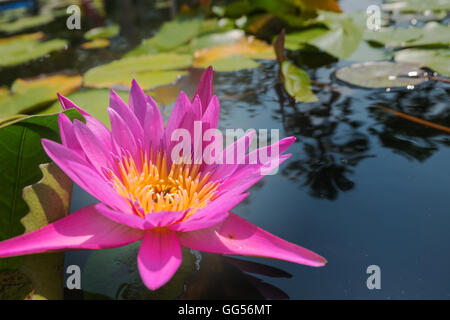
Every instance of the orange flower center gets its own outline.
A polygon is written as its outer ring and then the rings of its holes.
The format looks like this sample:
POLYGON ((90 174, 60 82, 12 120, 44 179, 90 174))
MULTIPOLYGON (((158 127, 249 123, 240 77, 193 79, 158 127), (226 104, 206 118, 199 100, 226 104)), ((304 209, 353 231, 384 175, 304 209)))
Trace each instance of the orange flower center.
POLYGON ((166 156, 164 152, 156 152, 156 157, 154 152, 150 150, 150 158, 146 155, 141 154, 141 166, 139 169, 132 157, 123 157, 122 160, 117 162, 120 174, 118 175, 110 171, 109 175, 114 188, 129 204, 139 216, 143 216, 150 213, 160 211, 185 211, 190 209, 186 217, 190 216, 196 211, 205 207, 208 203, 216 198, 217 194, 216 190, 218 186, 218 182, 208 182, 211 174, 200 171, 201 164, 173 164, 168 171, 166 156), (143 209, 144 213, 139 210, 139 207, 143 209))

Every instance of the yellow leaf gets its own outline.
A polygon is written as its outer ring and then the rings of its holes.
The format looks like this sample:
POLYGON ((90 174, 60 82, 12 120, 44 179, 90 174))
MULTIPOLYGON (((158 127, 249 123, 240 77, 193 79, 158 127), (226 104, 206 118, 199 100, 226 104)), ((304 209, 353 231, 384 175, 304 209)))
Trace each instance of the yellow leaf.
POLYGON ((110 45, 110 41, 107 39, 103 39, 99 38, 101 39, 95 39, 91 41, 86 42, 81 45, 83 49, 87 50, 104 48, 109 46, 110 45))
POLYGON ((275 54, 272 46, 269 45, 265 42, 250 36, 251 37, 246 37, 234 43, 199 50, 195 52, 193 66, 196 67, 205 67, 212 64, 215 61, 239 55, 255 59, 265 59, 270 60, 275 59, 275 54))

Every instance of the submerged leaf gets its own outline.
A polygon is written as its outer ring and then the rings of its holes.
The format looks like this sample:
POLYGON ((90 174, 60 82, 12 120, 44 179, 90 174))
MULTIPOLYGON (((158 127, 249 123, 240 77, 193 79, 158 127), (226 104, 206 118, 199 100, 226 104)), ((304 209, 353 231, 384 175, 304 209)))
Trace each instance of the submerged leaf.
POLYGON ((354 64, 338 69, 335 73, 336 78, 342 81, 358 86, 368 88, 405 88, 418 85, 429 80, 426 78, 419 78, 407 76, 413 74, 415 75, 423 73, 423 70, 414 65, 402 63, 398 63, 386 61, 379 61, 377 62, 367 62, 354 64))
POLYGON ((284 86, 289 95, 297 101, 304 102, 314 102, 319 100, 312 91, 311 86, 309 75, 303 70, 295 66, 292 62, 288 61, 284 61, 282 64, 281 71, 282 71, 284 86))
POLYGON ((30 280, 22 272, 15 270, 2 270, 0 273, 0 300, 24 300, 30 297, 32 293, 32 285, 30 280))

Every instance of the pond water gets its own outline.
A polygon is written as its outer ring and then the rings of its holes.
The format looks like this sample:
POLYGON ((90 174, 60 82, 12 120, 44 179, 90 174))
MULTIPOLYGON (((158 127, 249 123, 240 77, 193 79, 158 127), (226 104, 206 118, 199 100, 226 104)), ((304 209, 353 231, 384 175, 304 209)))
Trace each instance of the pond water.
MULTIPOLYGON (((293 156, 282 165, 278 174, 266 177, 251 189, 251 195, 233 211, 262 228, 283 238, 312 250, 327 258, 329 264, 319 269, 281 261, 245 257, 232 260, 219 256, 186 251, 186 266, 167 288, 151 294, 143 293, 134 264, 136 246, 99 252, 81 251, 66 253, 66 266, 76 264, 81 266, 85 295, 114 298, 254 298, 327 299, 387 299, 450 298, 450 213, 449 136, 445 132, 414 123, 385 111, 380 106, 394 109, 445 126, 450 126, 450 110, 448 106, 449 85, 442 83, 429 83, 410 90, 391 91, 363 89, 349 86, 336 80, 332 74, 337 68, 352 63, 348 61, 330 62, 314 68, 303 65, 312 79, 329 86, 313 88, 319 102, 291 104, 277 81, 278 67, 275 62, 265 62, 257 69, 227 73, 216 73, 214 79, 215 92, 221 101, 220 128, 264 128, 280 130, 280 137, 294 136, 298 139, 289 151, 293 156), (381 268, 381 290, 368 290, 366 269, 372 264, 381 268), (116 257, 112 262, 105 255, 116 257)), ((121 36, 112 42, 112 49, 94 53, 86 53, 75 49, 61 57, 57 56, 44 68, 45 72, 65 68, 82 72, 93 66, 115 59, 153 33, 163 21, 169 19, 168 10, 143 10, 144 1, 133 7, 126 7, 127 2, 111 1, 108 6, 109 18, 122 26, 121 36)), ((96 201, 75 186, 71 212, 96 201)), ((37 74, 32 65, 28 68, 20 68, 2 76, 2 83, 7 84, 16 78, 37 74)), ((193 70, 190 75, 178 84, 191 95, 201 72, 193 70)), ((358 8, 354 8, 355 1, 342 1, 343 10, 363 9, 374 1, 358 1, 358 8)), ((67 290, 66 298, 74 297, 74 293, 67 290)))

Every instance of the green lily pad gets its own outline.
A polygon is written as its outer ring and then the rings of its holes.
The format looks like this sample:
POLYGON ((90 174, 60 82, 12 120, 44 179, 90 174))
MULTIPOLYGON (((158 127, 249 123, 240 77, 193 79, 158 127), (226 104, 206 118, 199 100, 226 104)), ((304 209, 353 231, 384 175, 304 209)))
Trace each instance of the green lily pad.
POLYGON ((366 31, 364 37, 368 41, 379 43, 391 48, 411 47, 430 46, 446 46, 450 45, 450 27, 436 22, 430 22, 421 28, 416 27, 402 28, 395 28, 391 27, 387 28, 383 28, 377 31, 366 31))
POLYGON ((34 34, 24 35, 8 38, 0 39, 0 50, 2 58, 0 60, 0 67, 11 66, 18 65, 25 62, 42 57, 52 52, 66 48, 67 44, 67 40, 55 39, 47 41, 39 41, 43 37, 43 33, 36 33, 34 34))
POLYGON ((254 60, 246 56, 242 55, 235 55, 226 58, 215 60, 210 64, 216 72, 229 72, 241 70, 246 69, 252 69, 258 67, 260 64, 254 60))
MULTIPOLYGON (((66 97, 109 127, 109 117, 107 112, 107 108, 109 104, 110 89, 85 89, 72 93, 66 97)), ((41 114, 49 114, 63 111, 59 101, 58 100, 47 109, 41 111, 41 114)), ((124 101, 128 101, 129 97, 129 92, 119 91, 115 91, 124 101)))
POLYGON ((418 85, 429 80, 426 78, 416 78, 407 76, 410 74, 422 74, 423 70, 412 64, 390 62, 388 61, 376 61, 374 62, 367 62, 354 64, 338 69, 335 73, 336 78, 340 80, 356 86, 367 88, 405 88, 418 85))
MULTIPOLYGON (((0 174, 2 178, 0 181, 0 188, 2 191, 0 194, 0 240, 8 239, 19 235, 24 232, 24 227, 20 221, 30 210, 22 197, 22 192, 23 188, 35 183, 42 177, 42 173, 39 168, 40 164, 49 162, 50 160, 41 146, 41 139, 46 138, 51 140, 60 141, 57 115, 40 115, 38 116, 31 116, 24 118, 6 126, 0 127, 0 147, 2 151, 0 154, 0 174)), ((21 257, 0 259, 0 269, 17 269, 22 261, 21 257)), ((72 109, 64 112, 71 118, 84 119, 76 110, 72 109)))
POLYGON ((63 75, 54 75, 33 79, 24 80, 22 79, 18 79, 13 83, 10 91, 6 94, 0 94, 0 118, 7 117, 16 114, 28 114, 34 112, 57 99, 57 93, 68 94, 76 90, 81 86, 82 80, 81 76, 77 75, 73 76, 63 75))
POLYGON ((323 28, 317 27, 298 32, 292 33, 286 35, 286 48, 292 50, 300 49, 304 43, 314 46, 331 55, 341 59, 346 59, 359 47, 363 34, 363 28, 360 26, 359 17, 350 15, 334 13, 334 12, 319 11, 319 15, 314 21, 324 25, 328 28, 323 28))
POLYGON ((202 18, 198 17, 191 18, 189 17, 179 17, 175 19, 164 23, 155 36, 151 39, 155 46, 163 51, 172 49, 181 45, 196 37, 199 33, 202 22, 202 18))
MULTIPOLYGON (((47 163, 39 166, 42 172, 43 176, 42 180, 34 184, 23 189, 23 198, 31 210, 21 221, 25 228, 25 232, 30 232, 38 229, 68 215, 70 207, 70 202, 72 191, 73 183, 55 163, 47 163)), ((64 253, 48 253, 46 254, 28 255, 24 257, 19 270, 25 274, 32 282, 33 292, 30 298, 34 300, 39 299, 45 299, 54 300, 63 298, 63 279, 64 253)))
POLYGON ((160 53, 162 54, 149 55, 133 57, 129 57, 114 61, 108 64, 99 66, 89 70, 84 75, 84 83, 86 87, 103 88, 108 88, 116 86, 129 88, 132 78, 136 79, 144 89, 148 89, 172 83, 187 72, 178 69, 186 68, 192 65, 192 56, 172 53, 160 53))
POLYGON ((399 62, 408 63, 414 64, 421 67, 427 67, 433 70, 442 75, 450 77, 450 50, 448 49, 427 50, 421 49, 407 49, 399 51, 395 54, 395 60, 399 62))
POLYGON ((0 24, 0 32, 9 33, 16 33, 24 30, 41 26, 49 23, 54 20, 54 16, 50 15, 37 15, 39 16, 24 17, 14 21, 15 22, 11 22, 0 24))
POLYGON ((382 9, 388 11, 414 12, 437 11, 450 11, 450 2, 443 0, 429 0, 425 1, 421 0, 387 0, 385 4, 382 5, 382 9))
POLYGON ((308 74, 303 70, 295 66, 292 62, 288 61, 283 61, 281 66, 281 70, 283 77, 284 86, 288 94, 292 97, 297 101, 302 102, 314 102, 319 100, 312 91, 310 79, 308 74))
POLYGON ((373 61, 379 61, 391 59, 391 55, 383 48, 377 48, 372 46, 365 41, 362 41, 356 51, 352 53, 352 54, 347 60, 356 62, 373 61))
POLYGON ((210 33, 193 39, 190 45, 193 51, 205 48, 221 45, 234 43, 239 40, 243 38, 245 34, 242 30, 234 29, 229 31, 221 33, 210 33))
POLYGON ((111 38, 117 35, 120 31, 120 26, 115 24, 114 25, 110 25, 105 27, 100 27, 94 28, 90 30, 85 33, 84 38, 87 40, 93 40, 98 39, 111 38))

